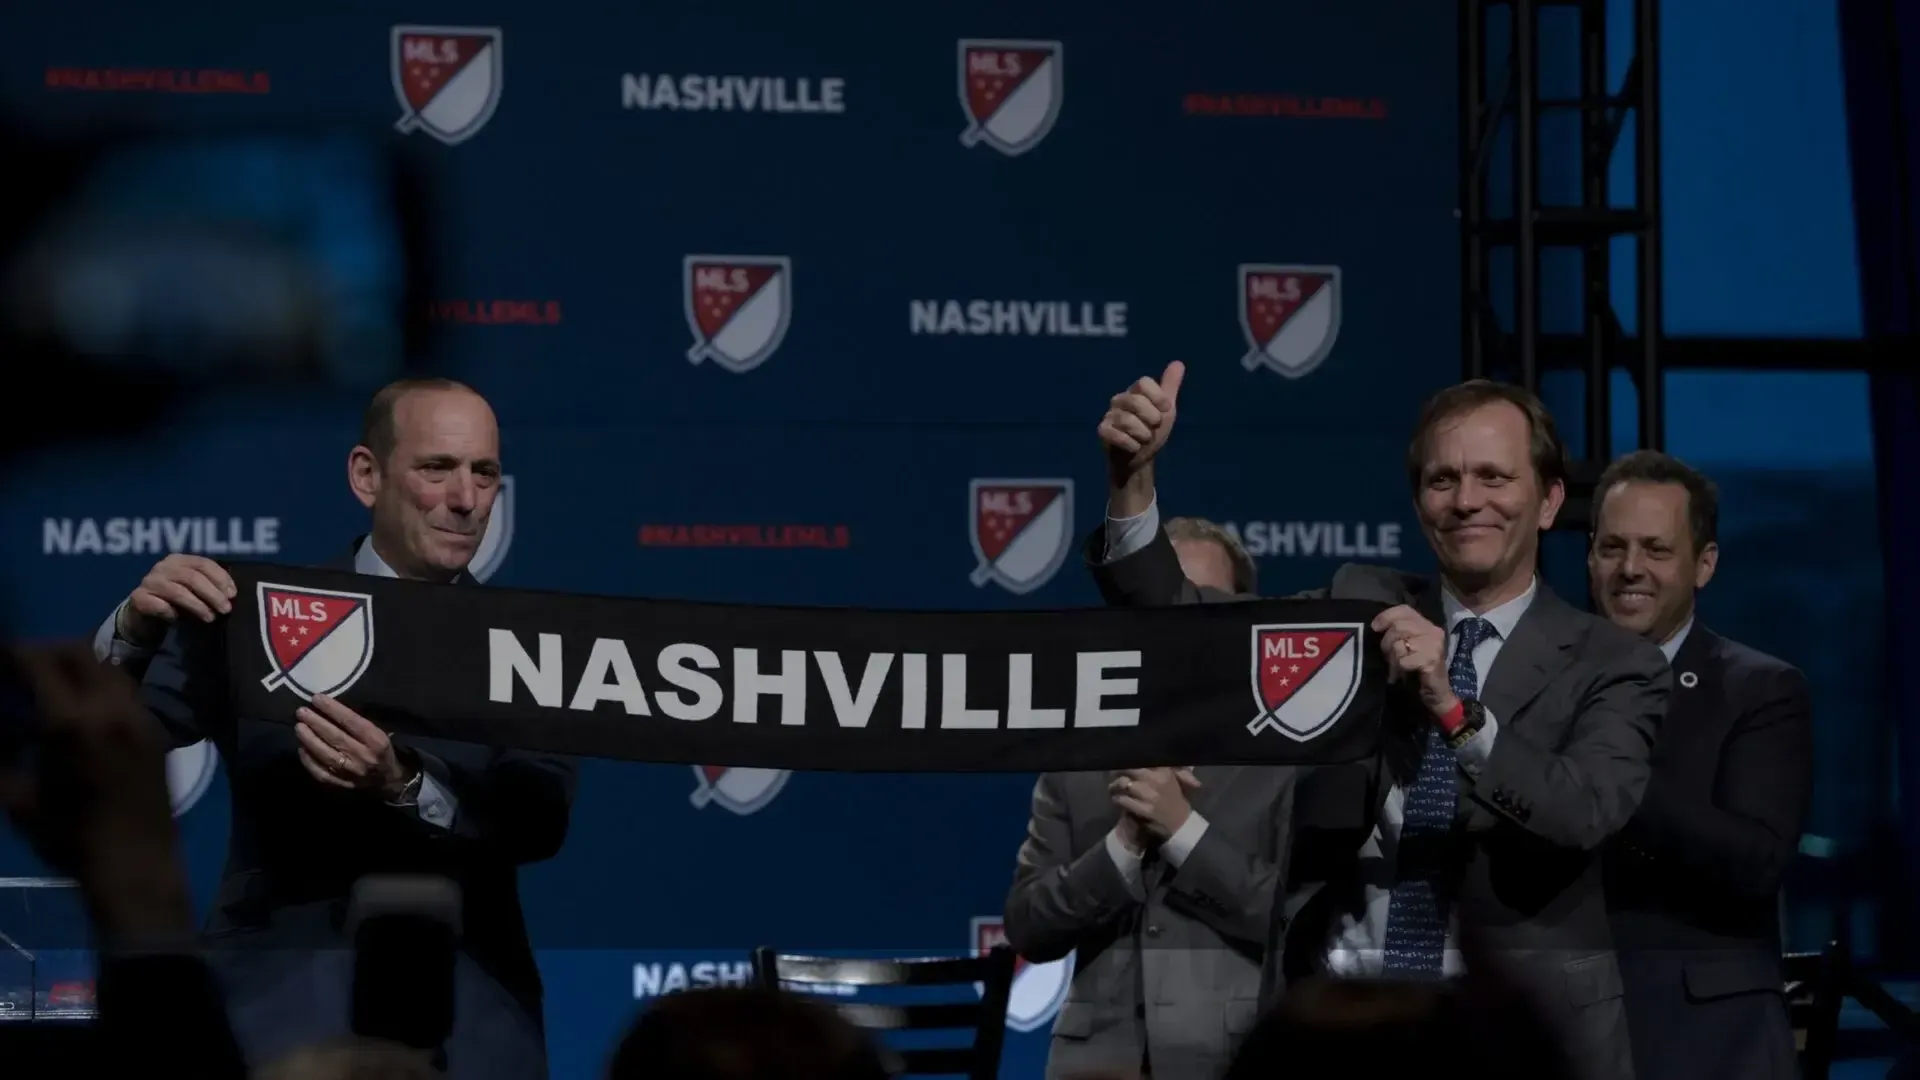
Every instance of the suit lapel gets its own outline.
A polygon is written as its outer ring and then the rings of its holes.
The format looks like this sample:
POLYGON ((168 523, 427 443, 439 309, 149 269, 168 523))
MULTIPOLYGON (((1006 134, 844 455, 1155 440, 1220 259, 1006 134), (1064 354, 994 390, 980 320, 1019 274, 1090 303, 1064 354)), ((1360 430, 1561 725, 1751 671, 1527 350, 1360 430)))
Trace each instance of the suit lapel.
POLYGON ((1696 621, 1686 640, 1676 654, 1671 665, 1675 674, 1674 703, 1677 707, 1683 700, 1696 701, 1708 697, 1707 693, 1718 681, 1718 672, 1714 657, 1718 640, 1714 634, 1696 621))
POLYGON ((1490 671, 1483 676, 1481 698, 1484 707, 1504 724, 1516 716, 1572 661, 1572 650, 1584 633, 1575 612, 1541 582, 1534 600, 1515 626, 1511 640, 1504 642, 1490 671))
POLYGON ((356 561, 358 552, 362 544, 368 542, 368 536, 362 535, 354 540, 345 552, 329 560, 324 564, 322 568, 333 570, 356 571, 356 561))
POLYGON ((1697 621, 1671 663, 1674 675, 1673 690, 1666 716, 1661 725, 1659 747, 1669 753, 1677 752, 1674 748, 1689 745, 1702 738, 1717 743, 1723 736, 1716 724, 1724 712, 1716 706, 1720 690, 1720 670, 1716 659, 1718 639, 1697 621))

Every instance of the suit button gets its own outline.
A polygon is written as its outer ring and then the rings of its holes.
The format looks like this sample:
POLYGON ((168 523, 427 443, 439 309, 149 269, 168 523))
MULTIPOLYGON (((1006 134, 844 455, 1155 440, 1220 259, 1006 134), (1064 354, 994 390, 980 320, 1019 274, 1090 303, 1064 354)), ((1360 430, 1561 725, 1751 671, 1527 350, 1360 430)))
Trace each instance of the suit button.
POLYGON ((1161 933, 1161 928, 1157 925, 1150 924, 1146 928, 1146 932, 1149 937, 1158 937, 1161 933))

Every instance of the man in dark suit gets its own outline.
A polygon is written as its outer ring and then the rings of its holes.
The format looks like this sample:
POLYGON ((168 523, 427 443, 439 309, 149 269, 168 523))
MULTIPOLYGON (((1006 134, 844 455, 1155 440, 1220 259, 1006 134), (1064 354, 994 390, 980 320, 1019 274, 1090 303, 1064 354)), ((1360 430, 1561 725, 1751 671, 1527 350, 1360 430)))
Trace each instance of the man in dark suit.
MULTIPOLYGON (((1446 389, 1427 402, 1408 448, 1407 471, 1418 519, 1442 570, 1438 581, 1379 567, 1345 564, 1327 588, 1302 595, 1379 601, 1391 605, 1373 624, 1397 682, 1379 754, 1359 764, 1316 769, 1298 782, 1288 897, 1274 921, 1267 971, 1270 990, 1310 972, 1434 979, 1459 972, 1459 934, 1469 931, 1566 1036, 1591 1080, 1626 1080, 1634 1075, 1603 889, 1599 851, 1635 812, 1649 777, 1651 749, 1672 683, 1668 665, 1653 645, 1559 600, 1535 575, 1540 531, 1550 527, 1564 499, 1565 455, 1550 417, 1533 394, 1479 380, 1446 389)), ((1108 523, 1089 540, 1088 555, 1103 593, 1111 603, 1146 606, 1242 599, 1187 582, 1157 519, 1152 463, 1172 429, 1184 367, 1175 363, 1160 381, 1145 378, 1115 397, 1098 430, 1109 451, 1108 523)))
MULTIPOLYGON (((144 670, 143 695, 174 747, 211 739, 226 763, 233 806, 229 859, 206 929, 240 1042, 255 1066, 297 1047, 348 1035, 353 955, 343 927, 351 886, 364 874, 397 873, 446 875, 463 890, 462 943, 456 971, 456 1019, 444 1053, 452 1075, 519 1080, 546 1076, 542 987, 519 901, 517 867, 555 855, 567 831, 577 771, 568 759, 441 740, 392 737, 337 700, 317 696, 293 726, 234 716, 228 705, 218 656, 206 655, 212 637, 195 630, 229 613, 235 585, 216 562, 174 554, 157 564, 96 635, 96 655, 144 670)), ((371 512, 372 529, 333 565, 365 574, 472 585, 466 569, 485 533, 501 475, 496 421, 483 397, 449 380, 408 380, 377 393, 348 461, 349 488, 371 512)))
POLYGON ((1718 492, 1704 475, 1666 454, 1640 450, 1613 463, 1598 482, 1589 568, 1595 602, 1611 621, 1658 645, 1673 664, 1677 684, 1653 757, 1653 775, 1638 812, 1607 854, 1607 893, 1627 993, 1626 1001, 1639 1080, 1786 1080, 1797 1075, 1794 1041, 1783 989, 1779 900, 1781 879, 1797 850, 1812 783, 1813 732, 1807 680, 1787 663, 1717 635, 1696 620, 1694 596, 1712 580, 1717 564, 1718 492))

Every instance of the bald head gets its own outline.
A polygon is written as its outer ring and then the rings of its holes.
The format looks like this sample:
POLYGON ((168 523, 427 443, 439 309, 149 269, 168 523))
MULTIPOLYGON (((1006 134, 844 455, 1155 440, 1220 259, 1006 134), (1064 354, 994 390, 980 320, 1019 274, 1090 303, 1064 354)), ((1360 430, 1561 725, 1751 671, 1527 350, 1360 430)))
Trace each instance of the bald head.
POLYGON ((1257 586, 1257 571, 1253 560, 1233 533, 1217 523, 1201 518, 1180 517, 1169 520, 1166 531, 1186 577, 1195 584, 1237 594, 1253 594, 1257 586))
POLYGON ((500 486, 501 467, 497 421, 486 400, 470 388, 453 380, 421 379, 393 383, 376 394, 364 415, 361 441, 349 455, 349 483, 356 496, 372 513, 371 541, 377 554, 401 577, 446 581, 463 570, 479 548, 500 486))

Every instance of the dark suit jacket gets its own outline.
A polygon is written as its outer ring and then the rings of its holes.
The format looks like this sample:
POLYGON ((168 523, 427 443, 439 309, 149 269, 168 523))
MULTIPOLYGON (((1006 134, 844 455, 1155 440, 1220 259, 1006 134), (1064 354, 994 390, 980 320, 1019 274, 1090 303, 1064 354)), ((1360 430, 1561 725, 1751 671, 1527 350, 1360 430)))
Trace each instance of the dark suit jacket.
MULTIPOLYGON (((1561 601, 1543 584, 1483 681, 1482 701, 1499 726, 1494 750, 1477 778, 1461 773, 1448 899, 1466 934, 1573 1039, 1585 1076, 1621 1080, 1632 1077, 1621 990, 1602 887, 1600 849, 1635 813, 1648 780, 1653 742, 1671 688, 1671 671, 1657 647, 1561 601)), ((1362 763, 1316 769, 1298 781, 1288 900, 1276 917, 1268 964, 1269 995, 1279 993, 1286 979, 1320 971, 1338 917, 1364 909, 1362 849, 1377 825, 1390 787, 1411 787, 1428 719, 1408 684, 1400 684, 1391 698, 1379 753, 1362 763)), ((1145 606, 1246 599, 1195 586, 1185 578, 1163 529, 1144 550, 1104 565, 1105 534, 1094 534, 1086 552, 1104 596, 1112 603, 1145 606)), ((1337 570, 1330 588, 1297 595, 1407 604, 1444 626, 1439 583, 1385 568, 1348 564, 1337 570)))
MULTIPOLYGON (((322 785, 307 774, 297 759, 298 742, 291 725, 234 716, 227 698, 225 664, 214 635, 180 623, 145 667, 142 693, 175 748, 211 739, 227 766, 232 802, 230 852, 206 931, 210 946, 283 950, 351 949, 343 926, 351 887, 358 878, 373 873, 439 874, 453 879, 463 890, 463 949, 538 1024, 542 1016, 542 986, 523 920, 516 869, 555 855, 566 837, 577 767, 565 758, 449 741, 396 736, 396 743, 419 752, 424 769, 459 801, 451 830, 424 822, 413 810, 388 806, 375 798, 322 785)), ((352 570, 351 551, 328 568, 352 570)))
POLYGON ((1784 996, 1778 902, 1781 879, 1797 850, 1812 785, 1813 731, 1808 687, 1800 671, 1781 661, 1721 637, 1696 622, 1675 657, 1676 690, 1656 748, 1653 776, 1640 810, 1607 854, 1607 892, 1622 965, 1639 1080, 1766 1080, 1796 1076, 1794 1042, 1784 996))

